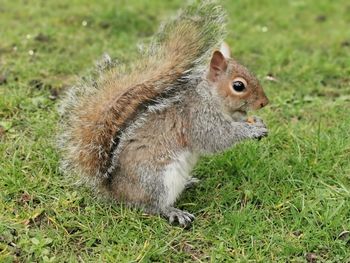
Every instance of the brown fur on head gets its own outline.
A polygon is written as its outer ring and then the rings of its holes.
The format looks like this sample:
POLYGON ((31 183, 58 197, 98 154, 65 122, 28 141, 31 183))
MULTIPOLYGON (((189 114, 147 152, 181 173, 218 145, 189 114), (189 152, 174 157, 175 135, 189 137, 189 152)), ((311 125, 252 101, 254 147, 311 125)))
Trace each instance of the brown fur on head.
POLYGON ((247 68, 241 65, 230 57, 229 47, 224 43, 222 46, 220 51, 215 51, 212 56, 209 69, 208 79, 216 89, 219 96, 222 99, 224 107, 229 114, 239 113, 245 115, 247 111, 260 109, 268 104, 268 100, 258 80, 249 72, 247 68))

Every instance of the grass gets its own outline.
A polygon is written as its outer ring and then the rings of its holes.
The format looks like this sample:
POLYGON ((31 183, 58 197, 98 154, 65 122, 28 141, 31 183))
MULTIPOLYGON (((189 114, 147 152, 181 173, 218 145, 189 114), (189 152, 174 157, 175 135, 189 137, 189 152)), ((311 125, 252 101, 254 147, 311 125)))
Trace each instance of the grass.
POLYGON ((5 0, 0 7, 0 155, 0 262, 208 262, 350 262, 350 235, 345 232, 350 230, 350 6, 346 0, 279 1, 275 0, 252 1, 223 1, 230 18, 228 43, 232 46, 234 55, 257 73, 271 101, 270 106, 258 113, 266 120, 270 130, 269 137, 259 142, 248 142, 220 155, 203 158, 193 173, 202 181, 197 187, 186 192, 178 202, 178 206, 194 213, 197 218, 191 230, 186 230, 168 225, 166 220, 96 198, 89 189, 77 186, 72 179, 63 177, 58 170, 58 156, 53 144, 58 116, 56 112, 57 94, 90 68, 96 59, 106 52, 125 61, 137 58, 136 43, 152 35, 161 20, 183 5, 183 1, 143 1, 133 0, 106 1, 69 0, 55 1, 15 1, 5 0), (277 81, 266 80, 266 75, 272 75, 277 81))

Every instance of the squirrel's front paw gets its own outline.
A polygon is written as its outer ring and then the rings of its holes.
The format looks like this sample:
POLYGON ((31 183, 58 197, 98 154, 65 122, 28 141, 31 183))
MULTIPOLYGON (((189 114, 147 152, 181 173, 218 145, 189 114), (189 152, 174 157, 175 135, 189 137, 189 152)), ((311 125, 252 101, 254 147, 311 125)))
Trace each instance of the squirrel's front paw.
POLYGON ((254 122, 250 123, 251 127, 253 128, 252 133, 252 138, 261 140, 260 139, 267 136, 268 134, 268 130, 262 119, 259 117, 255 116, 251 118, 253 118, 254 122))
POLYGON ((266 126, 262 119, 260 117, 256 116, 251 116, 247 118, 246 122, 250 124, 250 125, 259 126, 257 127, 262 127, 266 128, 266 126))
POLYGON ((268 135, 268 131, 267 128, 264 128, 260 127, 256 129, 255 130, 253 133, 253 139, 257 139, 259 140, 268 135))

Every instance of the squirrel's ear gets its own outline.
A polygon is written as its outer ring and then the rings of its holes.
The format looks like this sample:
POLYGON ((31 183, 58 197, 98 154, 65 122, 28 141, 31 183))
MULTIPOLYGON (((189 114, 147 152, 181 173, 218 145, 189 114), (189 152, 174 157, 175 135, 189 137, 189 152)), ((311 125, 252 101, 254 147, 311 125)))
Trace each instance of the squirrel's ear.
POLYGON ((220 51, 224 56, 224 57, 229 58, 231 58, 231 52, 230 48, 226 42, 224 42, 221 44, 220 51))
POLYGON ((219 77, 222 74, 226 71, 227 67, 227 62, 223 54, 219 51, 215 51, 212 56, 210 64, 210 69, 209 74, 208 76, 211 81, 216 81, 219 77))

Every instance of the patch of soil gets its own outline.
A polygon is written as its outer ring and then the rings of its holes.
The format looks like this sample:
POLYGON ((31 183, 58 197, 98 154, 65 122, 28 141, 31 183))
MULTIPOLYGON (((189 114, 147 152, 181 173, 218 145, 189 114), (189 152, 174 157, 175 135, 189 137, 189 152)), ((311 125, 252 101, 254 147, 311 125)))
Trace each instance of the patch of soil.
POLYGON ((209 260, 210 258, 210 256, 205 254, 205 253, 197 248, 193 245, 185 241, 180 241, 182 242, 173 241, 175 242, 172 242, 171 246, 173 250, 178 252, 182 252, 190 256, 194 261, 209 260))
POLYGON ((342 42, 341 41, 341 46, 344 47, 349 47, 350 45, 350 41, 346 40, 342 42))
POLYGON ((49 92, 50 91, 49 99, 52 100, 56 100, 58 98, 59 94, 59 89, 57 88, 50 88, 49 92))
POLYGON ((45 43, 50 41, 50 37, 47 35, 40 33, 36 36, 35 36, 34 40, 40 42, 45 42, 45 43))
POLYGON ((110 27, 111 25, 112 24, 108 21, 101 21, 99 24, 99 25, 102 29, 106 29, 110 27))
POLYGON ((318 15, 315 19, 316 22, 321 23, 326 21, 327 20, 327 16, 323 15, 318 15))
POLYGON ((27 193, 23 193, 19 199, 18 202, 23 205, 26 204, 28 204, 32 199, 32 197, 27 193))
POLYGON ((0 125, 0 140, 4 137, 5 137, 6 132, 5 128, 0 125))
POLYGON ((312 263, 316 263, 317 261, 317 257, 316 253, 310 253, 310 252, 306 254, 305 257, 307 261, 307 262, 312 263))
POLYGON ((39 79, 33 79, 31 80, 30 80, 28 84, 29 84, 30 87, 40 90, 44 87, 44 83, 39 79))
POLYGON ((0 85, 7 84, 7 76, 3 74, 0 74, 0 85))
POLYGON ((39 227, 43 225, 48 223, 48 220, 45 211, 42 211, 42 212, 36 215, 35 215, 31 218, 25 222, 25 224, 31 227, 35 226, 39 227))

